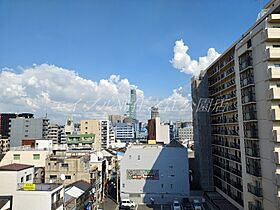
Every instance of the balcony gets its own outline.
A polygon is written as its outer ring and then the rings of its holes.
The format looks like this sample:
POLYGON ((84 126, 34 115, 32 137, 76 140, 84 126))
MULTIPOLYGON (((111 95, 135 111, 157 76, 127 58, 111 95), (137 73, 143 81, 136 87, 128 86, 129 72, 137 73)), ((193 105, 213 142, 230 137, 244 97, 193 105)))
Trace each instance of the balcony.
POLYGON ((272 133, 272 138, 273 136, 272 140, 275 142, 280 142, 280 131, 278 130, 273 130, 272 133))
POLYGON ((248 192, 249 192, 258 197, 262 197, 263 195, 262 190, 263 189, 252 184, 248 183, 247 188, 248 188, 248 192))
POLYGON ((259 158, 260 156, 259 149, 255 146, 251 146, 253 147, 245 147, 245 154, 252 157, 259 158))
POLYGON ((268 18, 268 22, 273 23, 280 23, 280 14, 271 14, 268 18))
POLYGON ((270 48, 266 49, 266 56, 267 60, 280 60, 280 48, 270 48))
POLYGON ((251 210, 264 210, 262 206, 259 204, 255 203, 255 204, 252 202, 248 202, 248 209, 251 210))
POLYGON ((271 120, 273 121, 277 121, 280 120, 280 110, 276 109, 278 110, 275 109, 272 109, 270 112, 271 116, 271 120))
POLYGON ((278 186, 280 186, 280 174, 276 173, 275 176, 275 184, 278 186))
POLYGON ((280 67, 270 67, 268 70, 268 78, 269 80, 273 80, 276 79, 276 80, 280 79, 280 67))
POLYGON ((274 161, 278 166, 280 163, 280 151, 275 151, 274 154, 274 161))
POLYGON ((280 28, 268 28, 266 29, 265 30, 265 39, 268 41, 275 41, 280 40, 280 28))
POLYGON ((249 85, 253 85, 254 83, 254 76, 251 75, 250 77, 242 79, 240 82, 241 86, 241 88, 243 88, 249 85))
POLYGON ((275 88, 277 87, 273 88, 270 88, 268 91, 268 99, 271 100, 276 99, 280 99, 280 88, 275 88))

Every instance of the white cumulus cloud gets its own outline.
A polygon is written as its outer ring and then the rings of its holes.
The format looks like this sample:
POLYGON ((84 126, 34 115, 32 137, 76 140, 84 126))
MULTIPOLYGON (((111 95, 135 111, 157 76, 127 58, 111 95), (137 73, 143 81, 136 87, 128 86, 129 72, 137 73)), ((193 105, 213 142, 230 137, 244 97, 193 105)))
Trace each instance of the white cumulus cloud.
POLYGON ((136 86, 130 83, 127 78, 122 78, 118 75, 112 75, 108 78, 97 81, 86 79, 78 75, 76 71, 63 68, 47 64, 43 64, 22 68, 21 72, 17 72, 11 69, 5 68, 0 73, 0 90, 1 94, 0 101, 0 108, 1 112, 33 112, 38 117, 43 117, 47 111, 50 120, 63 123, 68 115, 72 114, 77 121, 81 119, 107 119, 108 114, 125 114, 127 109, 126 103, 129 101, 130 88, 136 88, 137 96, 137 111, 138 119, 145 120, 150 117, 150 106, 159 106, 161 114, 165 120, 190 119, 191 115, 191 109, 188 105, 189 101, 182 88, 175 89, 170 96, 161 99, 145 96, 143 91, 136 86))
POLYGON ((174 55, 171 61, 173 67, 180 70, 182 72, 196 76, 198 76, 201 71, 202 70, 206 69, 214 60, 220 56, 221 55, 217 52, 216 52, 214 48, 209 48, 206 56, 201 57, 197 60, 192 59, 188 53, 189 48, 188 46, 184 44, 183 40, 181 39, 182 40, 177 40, 175 43, 174 50, 173 48, 174 55))

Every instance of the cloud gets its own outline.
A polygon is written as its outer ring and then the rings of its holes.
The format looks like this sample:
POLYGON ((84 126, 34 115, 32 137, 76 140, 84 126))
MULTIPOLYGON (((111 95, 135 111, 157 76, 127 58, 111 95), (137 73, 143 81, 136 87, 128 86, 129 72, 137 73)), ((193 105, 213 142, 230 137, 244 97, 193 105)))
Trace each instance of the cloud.
POLYGON ((198 76, 201 71, 202 70, 206 69, 214 60, 220 56, 221 55, 217 52, 216 52, 214 48, 209 48, 206 56, 200 57, 199 58, 197 62, 197 60, 193 60, 188 53, 189 48, 188 46, 184 44, 183 40, 181 39, 182 40, 177 40, 175 43, 174 50, 173 48, 174 55, 171 61, 173 67, 180 70, 182 72, 196 76, 198 76))
POLYGON ((150 114, 150 107, 155 105, 159 106, 161 115, 164 120, 172 120, 181 119, 183 115, 185 119, 190 119, 191 114, 191 110, 188 106, 189 101, 187 95, 182 88, 174 89, 171 95, 165 98, 160 99, 153 97, 144 96, 144 92, 135 85, 131 84, 126 78, 122 78, 118 75, 112 75, 108 78, 97 81, 86 79, 78 75, 76 71, 63 68, 48 64, 34 65, 23 69, 18 73, 11 69, 4 68, 0 73, 0 90, 1 94, 0 103, 0 110, 3 112, 32 112, 38 117, 43 117, 47 111, 49 119, 56 122, 64 123, 68 115, 72 114, 77 121, 81 119, 107 119, 109 114, 125 114, 127 109, 126 103, 129 101, 130 88, 135 88, 137 93, 137 115, 140 120, 145 120, 149 118, 150 114))

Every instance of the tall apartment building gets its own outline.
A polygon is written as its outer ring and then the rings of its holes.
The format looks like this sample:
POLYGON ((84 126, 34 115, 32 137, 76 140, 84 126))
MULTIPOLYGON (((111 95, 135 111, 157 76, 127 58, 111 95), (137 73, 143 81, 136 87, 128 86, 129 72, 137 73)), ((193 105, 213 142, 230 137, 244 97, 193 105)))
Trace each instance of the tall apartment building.
MULTIPOLYGON (((212 142, 213 176, 215 189, 239 209, 259 210, 266 209, 275 210, 280 208, 280 109, 279 105, 280 99, 280 0, 274 0, 267 4, 262 17, 237 41, 202 73, 199 79, 193 80, 193 93, 202 86, 209 90, 199 91, 203 94, 208 91, 208 95, 201 96, 194 112, 204 112, 211 111, 211 122, 206 130, 211 126, 212 136, 207 139, 212 142)), ((202 121, 197 121, 194 126, 199 126, 202 121)), ((201 133, 196 135, 200 138, 201 133)))
POLYGON ((81 131, 79 132, 82 134, 95 134, 95 140, 96 144, 100 145, 100 147, 96 149, 100 150, 100 148, 109 148, 110 142, 110 124, 109 120, 81 120, 80 127, 81 131))
POLYGON ((186 126, 188 127, 178 128, 178 135, 179 141, 183 142, 186 141, 193 141, 193 126, 186 126))
POLYGON ((64 127, 57 124, 49 124, 48 129, 47 139, 51 139, 52 140, 54 144, 65 144, 66 142, 66 135, 64 131, 64 127))
POLYGON ((21 146, 21 141, 24 139, 47 139, 49 121, 45 118, 32 118, 16 117, 18 118, 11 119, 10 122, 10 138, 9 136, 10 142, 10 146, 13 147, 21 146))
POLYGON ((10 119, 15 118, 16 118, 16 114, 14 113, 0 113, 0 135, 3 137, 8 137, 9 135, 9 123, 10 119))
POLYGON ((128 141, 132 141, 135 137, 135 133, 134 126, 130 124, 124 123, 118 123, 116 124, 115 124, 114 128, 116 140, 124 141, 124 142, 128 141))
POLYGON ((5 138, 8 138, 9 136, 10 120, 17 117, 29 118, 33 118, 33 114, 29 113, 22 113, 18 114, 14 113, 0 113, 0 135, 5 138))

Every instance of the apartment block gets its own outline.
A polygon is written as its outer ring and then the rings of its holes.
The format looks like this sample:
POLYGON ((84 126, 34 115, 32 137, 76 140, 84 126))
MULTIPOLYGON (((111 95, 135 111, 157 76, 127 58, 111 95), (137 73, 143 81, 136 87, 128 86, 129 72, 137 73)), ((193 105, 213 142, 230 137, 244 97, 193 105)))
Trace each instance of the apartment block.
POLYGON ((7 165, 12 163, 19 164, 24 164, 33 165, 34 167, 34 177, 33 179, 34 183, 43 183, 44 181, 45 165, 46 159, 52 152, 49 150, 38 149, 34 148, 19 147, 17 148, 12 148, 12 150, 8 151, 3 158, 0 163, 0 167, 1 166, 7 165))
POLYGON ((81 134, 79 135, 68 135, 67 137, 67 141, 66 141, 68 148, 72 149, 77 148, 84 148, 93 149, 94 147, 95 151, 98 147, 95 142, 95 134, 81 134))
POLYGON ((64 131, 64 127, 57 124, 49 124, 48 126, 48 130, 47 139, 51 139, 52 140, 54 144, 66 144, 66 135, 64 131))
POLYGON ((237 41, 202 73, 199 78, 193 80, 193 87, 198 88, 204 85, 208 90, 208 95, 198 101, 196 112, 211 112, 211 122, 207 128, 211 127, 212 135, 208 138, 212 143, 213 175, 215 189, 239 209, 259 210, 266 209, 275 210, 280 208, 280 140, 280 109, 279 105, 280 99, 280 60, 280 1, 276 0, 265 5, 263 16, 237 41))
POLYGON ((47 138, 48 130, 48 126, 49 124, 48 119, 44 118, 34 118, 16 117, 18 118, 11 119, 10 122, 10 138, 9 136, 10 142, 10 146, 12 147, 16 147, 21 146, 22 142, 20 142, 24 139, 45 139, 47 138))
POLYGON ((111 126, 109 120, 81 120, 80 126, 81 130, 81 134, 95 134, 96 144, 96 146, 99 146, 95 149, 99 150, 102 148, 109 148, 110 144, 110 128, 111 126))

